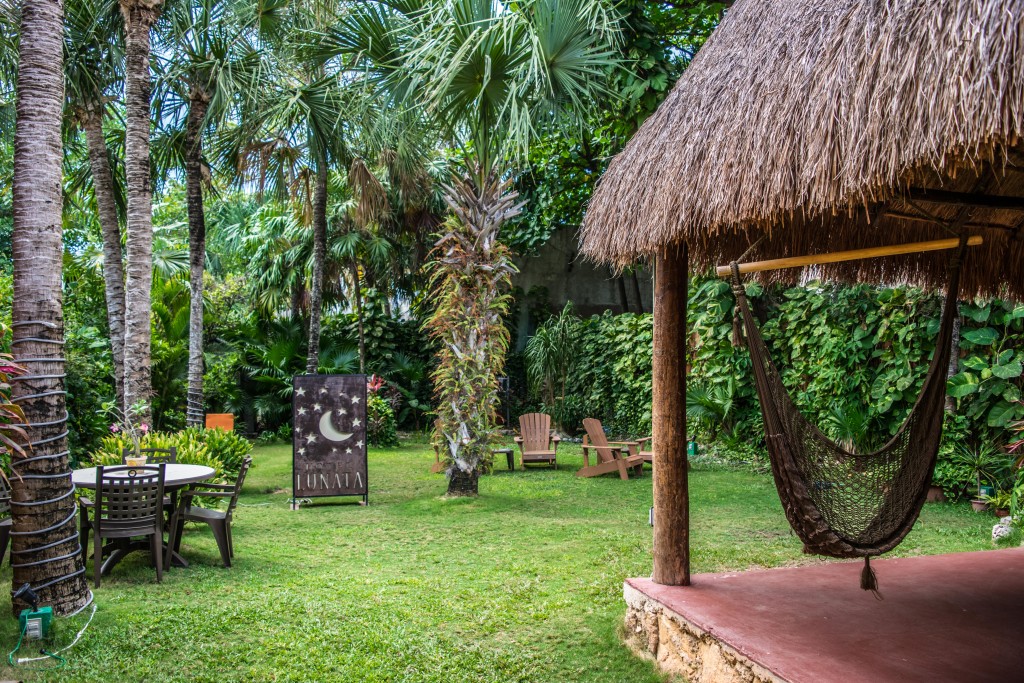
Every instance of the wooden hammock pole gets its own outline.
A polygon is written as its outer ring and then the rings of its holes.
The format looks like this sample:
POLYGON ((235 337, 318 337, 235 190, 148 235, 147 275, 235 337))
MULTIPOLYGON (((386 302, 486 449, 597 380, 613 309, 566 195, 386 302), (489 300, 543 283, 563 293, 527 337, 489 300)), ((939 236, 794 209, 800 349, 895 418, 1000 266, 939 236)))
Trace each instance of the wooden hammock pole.
MULTIPOLYGON (((951 249, 958 247, 961 242, 957 237, 947 239, 868 248, 830 253, 783 258, 739 264, 740 274, 806 266, 896 255, 951 249)), ((716 272, 719 277, 727 277, 731 275, 731 266, 726 265, 717 267, 716 272)), ((977 246, 983 243, 982 236, 970 236, 967 242, 968 246, 977 246)))

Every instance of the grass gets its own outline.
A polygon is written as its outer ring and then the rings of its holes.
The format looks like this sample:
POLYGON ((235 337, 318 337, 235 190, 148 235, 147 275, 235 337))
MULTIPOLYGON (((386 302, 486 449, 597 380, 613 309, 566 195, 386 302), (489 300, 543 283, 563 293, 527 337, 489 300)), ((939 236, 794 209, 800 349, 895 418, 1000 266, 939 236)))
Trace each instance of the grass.
MULTIPOLYGON (((415 443, 370 453, 370 507, 319 502, 294 512, 289 509, 291 452, 289 446, 259 447, 235 520, 235 567, 224 570, 208 529, 188 529, 182 547, 193 566, 169 571, 160 585, 139 552, 118 565, 95 593, 98 612, 82 641, 69 651, 66 669, 36 675, 0 666, 0 679, 72 681, 244 681, 479 682, 576 681, 617 683, 661 680, 650 664, 632 656, 620 642, 622 579, 651 573, 651 535, 646 516, 651 502, 651 475, 626 482, 614 478, 576 479, 572 472, 583 463, 577 447, 565 446, 559 470, 506 471, 503 457, 494 475, 481 478, 479 499, 445 500, 445 477, 427 473, 432 456, 425 444, 415 443)), ((693 570, 702 572, 820 562, 801 553, 800 542, 789 532, 770 477, 739 471, 695 469, 691 474, 693 570)), ((894 555, 990 549, 991 516, 975 515, 965 505, 929 504, 912 533, 894 555)), ((88 615, 58 621, 51 648, 69 643, 88 615)), ((0 643, 15 644, 18 626, 13 620, 1 620, 0 643)), ((10 582, 10 568, 3 569, 0 580, 10 582)))

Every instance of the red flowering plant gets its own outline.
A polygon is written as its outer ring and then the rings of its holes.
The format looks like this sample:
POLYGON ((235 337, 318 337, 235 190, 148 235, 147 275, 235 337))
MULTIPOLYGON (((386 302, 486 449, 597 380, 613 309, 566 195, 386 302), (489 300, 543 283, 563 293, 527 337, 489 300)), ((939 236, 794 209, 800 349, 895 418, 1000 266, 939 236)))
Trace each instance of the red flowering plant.
POLYGON ((366 403, 367 413, 367 439, 370 445, 377 446, 393 446, 398 445, 395 414, 392 406, 382 393, 386 383, 384 379, 374 374, 367 383, 368 398, 366 403))
MULTIPOLYGON (((30 441, 26 432, 20 425, 24 424, 26 420, 22 409, 11 400, 11 378, 25 374, 25 370, 15 362, 10 354, 2 353, 0 357, 0 451, 6 451, 17 456, 25 456, 25 448, 30 448, 30 441)), ((6 335, 7 329, 0 323, 0 340, 6 335)))
POLYGON ((372 374, 370 379, 367 383, 367 389, 370 394, 376 394, 384 385, 384 379, 374 374, 372 374))

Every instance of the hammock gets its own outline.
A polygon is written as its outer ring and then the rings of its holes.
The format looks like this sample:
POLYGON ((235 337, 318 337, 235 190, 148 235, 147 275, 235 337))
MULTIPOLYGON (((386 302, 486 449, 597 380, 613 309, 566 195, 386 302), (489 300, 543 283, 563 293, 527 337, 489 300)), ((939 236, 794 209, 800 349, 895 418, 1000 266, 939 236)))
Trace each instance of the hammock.
POLYGON ((736 262, 732 264, 733 288, 750 352, 773 474, 788 521, 804 545, 804 552, 840 558, 866 558, 860 587, 874 591, 878 587, 868 558, 887 552, 900 543, 913 526, 925 501, 941 438, 948 366, 964 244, 962 240, 960 250, 951 262, 945 302, 933 357, 919 397, 898 432, 880 450, 865 454, 850 453, 831 440, 803 416, 786 389, 750 311, 736 262))

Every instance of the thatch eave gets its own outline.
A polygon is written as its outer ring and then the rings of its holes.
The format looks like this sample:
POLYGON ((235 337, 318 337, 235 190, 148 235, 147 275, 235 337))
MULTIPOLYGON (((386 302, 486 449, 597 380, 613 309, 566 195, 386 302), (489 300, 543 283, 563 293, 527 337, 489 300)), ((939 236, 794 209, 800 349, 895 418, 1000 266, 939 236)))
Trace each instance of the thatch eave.
MULTIPOLYGON (((771 258, 949 237, 950 223, 984 236, 987 244, 972 250, 965 269, 964 292, 1024 298, 1024 204, 1015 201, 1024 197, 1024 0, 739 0, 661 106, 610 165, 590 203, 581 233, 584 254, 620 266, 652 255, 666 245, 686 240, 695 267, 702 269, 734 259, 757 243, 749 258, 771 258)), ((937 253, 828 266, 816 274, 828 278, 936 286, 944 282, 948 254, 937 253)), ((772 278, 794 282, 799 272, 778 272, 772 278)))

